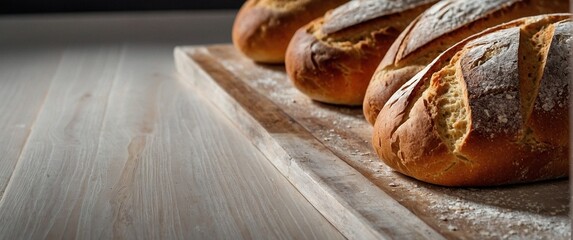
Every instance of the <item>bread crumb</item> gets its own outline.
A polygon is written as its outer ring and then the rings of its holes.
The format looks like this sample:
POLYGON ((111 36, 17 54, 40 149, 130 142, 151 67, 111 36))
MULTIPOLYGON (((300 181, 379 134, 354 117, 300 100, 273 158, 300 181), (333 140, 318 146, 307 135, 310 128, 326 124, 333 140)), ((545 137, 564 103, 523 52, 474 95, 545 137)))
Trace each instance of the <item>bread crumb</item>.
POLYGON ((542 105, 543 110, 546 111, 551 111, 554 105, 553 102, 548 101, 546 102, 542 105))
POLYGON ((508 121, 507 117, 504 115, 499 115, 498 117, 498 121, 501 123, 507 123, 508 121))

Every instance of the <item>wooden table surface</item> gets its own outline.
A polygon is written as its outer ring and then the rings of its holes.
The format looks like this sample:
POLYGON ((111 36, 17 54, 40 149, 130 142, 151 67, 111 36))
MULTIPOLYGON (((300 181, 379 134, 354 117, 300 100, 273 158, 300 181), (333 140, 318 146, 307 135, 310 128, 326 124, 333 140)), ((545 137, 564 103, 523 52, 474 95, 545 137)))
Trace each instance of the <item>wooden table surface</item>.
POLYGON ((229 42, 233 12, 173 12, 169 13, 6 16, 0 17, 0 239, 111 239, 238 239, 339 239, 343 237, 273 166, 236 127, 176 74, 173 59, 173 48, 177 45, 186 45, 229 42))

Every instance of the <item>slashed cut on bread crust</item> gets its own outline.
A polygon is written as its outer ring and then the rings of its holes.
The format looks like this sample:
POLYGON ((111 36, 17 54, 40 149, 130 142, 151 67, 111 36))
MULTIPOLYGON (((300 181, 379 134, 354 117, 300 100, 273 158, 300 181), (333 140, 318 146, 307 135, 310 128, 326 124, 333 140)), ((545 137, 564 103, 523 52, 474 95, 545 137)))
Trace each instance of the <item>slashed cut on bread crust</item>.
POLYGON ((374 126, 373 147, 384 162, 397 171, 423 181, 446 186, 485 186, 536 181, 569 176, 569 80, 573 24, 570 14, 555 14, 525 18, 491 28, 472 36, 448 49, 397 91, 380 112, 374 126))

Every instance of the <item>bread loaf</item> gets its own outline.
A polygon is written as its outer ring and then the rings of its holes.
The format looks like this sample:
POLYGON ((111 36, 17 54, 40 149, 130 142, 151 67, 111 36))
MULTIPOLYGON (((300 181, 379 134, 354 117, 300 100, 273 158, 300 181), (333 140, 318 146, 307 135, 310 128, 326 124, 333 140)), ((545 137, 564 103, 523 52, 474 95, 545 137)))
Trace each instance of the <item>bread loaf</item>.
POLYGON ((270 63, 283 63, 286 49, 290 40, 297 29, 318 17, 323 16, 325 12, 342 4, 349 0, 248 0, 243 5, 236 17, 234 22, 232 36, 235 47, 247 56, 257 62, 270 63))
POLYGON ((392 45, 378 67, 370 83, 363 102, 364 116, 373 125, 380 110, 392 94, 401 86, 423 68, 438 55, 452 45, 469 36, 490 27, 522 17, 549 13, 568 12, 570 2, 566 0, 445 0, 439 2, 423 13, 406 28, 392 45))
POLYGON ((483 186, 525 182, 568 176, 569 129, 568 120, 571 47, 573 26, 570 15, 544 15, 521 19, 491 28, 468 38, 447 50, 398 90, 381 110, 374 126, 373 146, 382 160, 395 170, 423 181, 448 186, 483 186))
POLYGON ((438 0, 354 0, 335 9, 318 19, 308 24, 296 32, 288 47, 285 62, 287 72, 295 87, 313 99, 328 103, 348 105, 361 105, 367 87, 373 73, 387 50, 402 30, 419 14, 438 0))

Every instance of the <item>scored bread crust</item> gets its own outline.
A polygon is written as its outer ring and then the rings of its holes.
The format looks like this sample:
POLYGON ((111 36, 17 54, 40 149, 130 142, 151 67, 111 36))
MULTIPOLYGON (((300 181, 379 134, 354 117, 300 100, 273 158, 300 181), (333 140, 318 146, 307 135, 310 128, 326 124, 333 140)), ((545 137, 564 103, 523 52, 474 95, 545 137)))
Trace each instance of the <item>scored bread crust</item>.
POLYGON ((381 111, 374 126, 373 146, 380 158, 388 165, 399 172, 426 182, 448 186, 485 186, 534 181, 568 176, 569 172, 569 134, 568 115, 570 58, 572 54, 569 43, 572 39, 573 24, 568 14, 552 14, 520 19, 491 28, 472 36, 453 46, 442 54, 395 92, 381 111))
POLYGON ((243 4, 235 19, 232 32, 232 37, 235 47, 248 57, 257 62, 268 63, 283 63, 286 49, 290 40, 297 29, 318 17, 322 17, 325 12, 342 4, 348 2, 348 0, 248 0, 243 4))
POLYGON ((392 42, 413 18, 432 5, 437 0, 408 0, 404 1, 390 0, 354 0, 327 13, 324 17, 317 19, 298 30, 292 39, 287 50, 285 63, 287 72, 295 87, 314 100, 328 103, 346 105, 360 105, 372 74, 392 42))
POLYGON ((363 104, 364 115, 368 122, 373 125, 379 112, 393 93, 443 51, 464 38, 490 27, 522 17, 548 13, 568 12, 570 2, 562 0, 555 1, 550 0, 447 0, 438 2, 419 16, 404 30, 392 45, 376 70, 368 87, 363 104))

